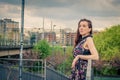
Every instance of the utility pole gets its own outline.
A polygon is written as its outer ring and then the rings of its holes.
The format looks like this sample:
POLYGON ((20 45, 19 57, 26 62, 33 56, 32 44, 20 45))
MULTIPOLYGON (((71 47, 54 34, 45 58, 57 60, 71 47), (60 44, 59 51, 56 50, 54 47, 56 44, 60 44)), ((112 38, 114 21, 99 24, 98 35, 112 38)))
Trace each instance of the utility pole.
POLYGON ((50 40, 51 44, 53 41, 52 36, 53 38, 52 29, 52 19, 51 21, 51 27, 50 36, 50 40))
POLYGON ((55 38, 56 34, 54 30, 54 27, 56 27, 56 25, 53 25, 53 47, 55 43, 55 38))
MULTIPOLYGON (((63 46, 64 55, 63 56, 65 62, 66 60, 66 46, 63 46)), ((63 63, 63 70, 62 71, 64 75, 65 73, 65 63, 63 63)))
POLYGON ((52 31, 52 20, 51 22, 51 33, 52 31))
POLYGON ((43 19, 43 28, 42 39, 46 38, 45 37, 44 30, 44 16, 43 19))
POLYGON ((59 43, 61 46, 61 25, 60 28, 60 39, 59 43))
POLYGON ((20 42, 20 50, 19 59, 20 57, 19 66, 19 80, 22 80, 22 65, 23 67, 22 63, 23 53, 22 55, 23 51, 23 43, 24 29, 24 8, 25 0, 22 0, 22 5, 21 9, 22 7, 21 14, 21 29, 20 42))

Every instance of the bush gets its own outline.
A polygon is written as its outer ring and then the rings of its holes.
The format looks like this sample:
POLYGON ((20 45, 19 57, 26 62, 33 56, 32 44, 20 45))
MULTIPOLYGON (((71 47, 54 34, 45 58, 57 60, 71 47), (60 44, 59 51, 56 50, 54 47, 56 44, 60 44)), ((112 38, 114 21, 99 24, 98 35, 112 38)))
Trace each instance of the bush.
POLYGON ((34 50, 39 53, 39 58, 42 59, 43 59, 50 55, 50 47, 49 43, 45 40, 41 40, 34 46, 34 50))

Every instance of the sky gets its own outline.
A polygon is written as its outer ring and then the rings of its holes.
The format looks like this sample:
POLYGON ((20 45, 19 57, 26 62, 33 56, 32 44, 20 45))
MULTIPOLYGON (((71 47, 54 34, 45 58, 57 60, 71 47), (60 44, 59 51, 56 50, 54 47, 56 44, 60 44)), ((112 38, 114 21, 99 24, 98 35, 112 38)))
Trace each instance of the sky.
MULTIPOLYGON (((43 17, 44 19, 44 23, 45 29, 50 29, 51 27, 51 23, 52 21, 52 25, 56 25, 55 29, 66 28, 71 28, 71 29, 76 31, 79 20, 85 18, 91 20, 93 25, 93 30, 102 30, 113 25, 117 25, 120 24, 120 0, 25 0, 25 10, 24 17, 25 21, 24 23, 24 27, 38 27, 42 28, 43 24, 43 17)), ((0 0, 0 19, 9 18, 16 21, 21 22, 21 1, 23 0, 0 0)))

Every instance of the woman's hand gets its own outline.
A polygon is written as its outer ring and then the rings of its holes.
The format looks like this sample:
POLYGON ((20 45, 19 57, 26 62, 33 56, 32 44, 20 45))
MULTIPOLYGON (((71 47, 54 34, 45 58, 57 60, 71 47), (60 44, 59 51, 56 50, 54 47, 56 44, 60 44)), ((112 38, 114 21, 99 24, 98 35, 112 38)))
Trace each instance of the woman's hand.
POLYGON ((72 63, 71 69, 72 68, 74 68, 77 61, 80 57, 80 55, 77 55, 74 59, 72 63))

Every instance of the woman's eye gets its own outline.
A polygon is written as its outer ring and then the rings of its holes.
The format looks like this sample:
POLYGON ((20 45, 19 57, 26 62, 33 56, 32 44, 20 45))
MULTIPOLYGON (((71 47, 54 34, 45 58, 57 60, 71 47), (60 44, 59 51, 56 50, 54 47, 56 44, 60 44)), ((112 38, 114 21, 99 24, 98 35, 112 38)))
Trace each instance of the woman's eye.
POLYGON ((83 27, 86 27, 84 24, 83 27))

